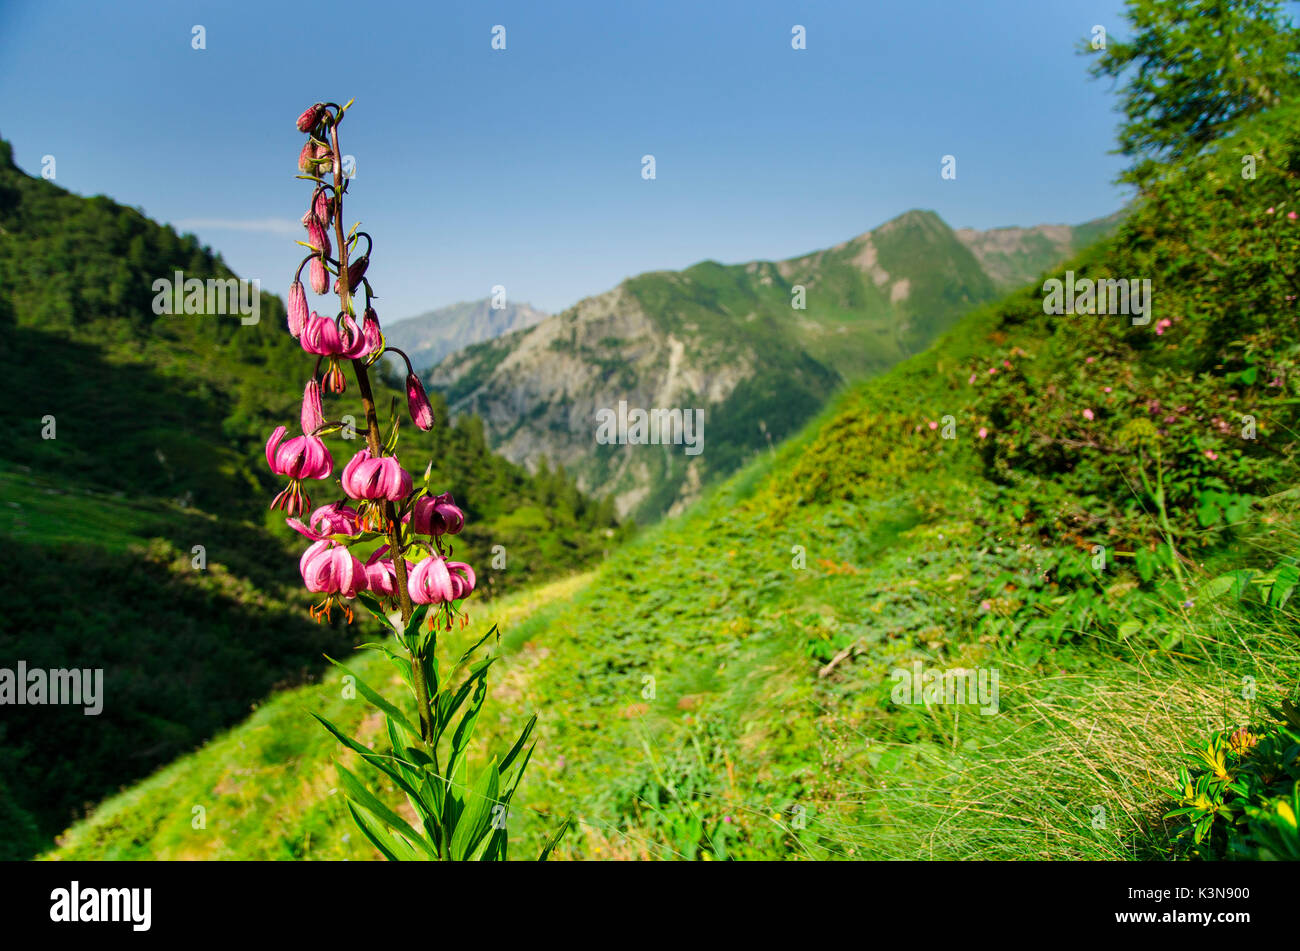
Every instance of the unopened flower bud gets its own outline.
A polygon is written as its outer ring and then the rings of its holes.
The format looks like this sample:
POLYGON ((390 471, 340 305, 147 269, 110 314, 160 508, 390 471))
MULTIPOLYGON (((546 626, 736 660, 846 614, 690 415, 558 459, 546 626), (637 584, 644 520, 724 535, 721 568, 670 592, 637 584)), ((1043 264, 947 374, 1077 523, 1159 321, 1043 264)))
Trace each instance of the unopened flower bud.
POLYGON ((382 335, 376 311, 371 307, 367 306, 363 316, 362 329, 363 336, 366 341, 368 353, 372 354, 379 349, 383 342, 382 335))
POLYGON ((331 224, 333 217, 333 199, 327 195, 324 188, 318 188, 313 197, 312 213, 327 227, 331 224))
POLYGON ((323 262, 320 257, 313 257, 311 262, 309 271, 310 275, 310 282, 313 288, 314 293, 319 294, 325 294, 328 288, 328 277, 326 269, 323 262))
POLYGON ((296 280, 291 285, 288 296, 288 325, 291 336, 298 337, 308 316, 308 307, 304 288, 300 281, 296 280))
MULTIPOLYGON (((355 291, 358 288, 367 269, 368 265, 368 255, 363 255, 350 263, 347 269, 349 290, 355 291)), ((340 289, 339 281, 336 278, 335 287, 335 292, 338 293, 340 289)))
POLYGON ((317 102, 302 113, 297 121, 297 126, 298 130, 304 133, 309 133, 319 122, 325 111, 325 107, 323 103, 317 102))
POLYGON ((424 432, 431 429, 434 421, 432 408, 425 389, 418 376, 413 373, 409 373, 406 380, 406 386, 408 401, 408 406, 413 423, 424 432))
POLYGON ((332 248, 322 220, 313 213, 309 216, 306 226, 308 238, 308 244, 315 250, 326 256, 330 255, 332 248))

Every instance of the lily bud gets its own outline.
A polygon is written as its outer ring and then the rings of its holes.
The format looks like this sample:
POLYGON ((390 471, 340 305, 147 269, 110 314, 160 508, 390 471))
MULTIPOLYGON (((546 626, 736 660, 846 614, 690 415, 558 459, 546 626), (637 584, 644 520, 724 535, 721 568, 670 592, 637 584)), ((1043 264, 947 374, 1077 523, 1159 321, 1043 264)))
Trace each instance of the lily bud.
POLYGON ((327 227, 332 223, 333 215, 333 199, 327 195, 324 189, 318 187, 313 197, 312 213, 327 227))
POLYGON ((367 345, 367 352, 372 354, 383 344, 382 335, 376 311, 368 306, 364 312, 362 326, 362 333, 367 345))
MULTIPOLYGON (((349 290, 354 291, 358 288, 368 267, 368 255, 364 255, 350 263, 347 269, 349 290)), ((336 293, 340 292, 340 282, 336 279, 334 287, 336 293)))
POLYGON ((309 133, 319 122, 325 111, 325 107, 323 103, 317 102, 302 113, 297 121, 297 127, 300 132, 309 133))
POLYGON ((308 218, 306 225, 308 240, 313 249, 328 257, 331 253, 332 247, 322 220, 313 213, 308 218))
POLYGON ((299 336, 308 316, 308 307, 304 288, 300 281, 295 280, 291 285, 288 297, 288 325, 290 333, 295 338, 299 336))
POLYGON ((413 423, 422 431, 427 431, 431 429, 434 421, 432 408, 425 389, 418 376, 413 373, 409 373, 406 380, 406 387, 408 402, 408 406, 413 423))
POLYGON ((320 389, 316 381, 313 379, 308 382, 304 391, 301 413, 301 425, 303 433, 310 436, 323 425, 324 420, 320 389))
POLYGON ((310 274, 310 282, 313 288, 314 293, 320 295, 326 293, 328 286, 328 276, 323 261, 318 257, 314 257, 311 262, 309 270, 310 274))

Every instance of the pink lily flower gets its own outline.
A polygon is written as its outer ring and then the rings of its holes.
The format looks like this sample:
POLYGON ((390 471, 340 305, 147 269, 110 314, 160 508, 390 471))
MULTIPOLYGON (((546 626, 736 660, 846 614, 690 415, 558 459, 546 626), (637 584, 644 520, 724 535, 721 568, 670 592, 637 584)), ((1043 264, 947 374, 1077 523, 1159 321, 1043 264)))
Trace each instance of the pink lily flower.
POLYGON ((424 496, 417 500, 408 519, 413 520, 413 528, 416 533, 437 536, 445 534, 457 534, 463 529, 465 518, 463 511, 455 504, 450 492, 434 497, 424 496))
POLYGON ((440 556, 432 555, 415 565, 408 579, 408 592, 415 603, 424 604, 437 604, 461 599, 473 591, 476 581, 473 570, 467 564, 447 561, 440 556))
POLYGON ((358 359, 368 353, 368 343, 351 315, 344 315, 342 331, 334 319, 323 317, 314 311, 304 324, 300 339, 304 351, 329 358, 329 367, 325 375, 325 383, 332 393, 340 394, 346 390, 346 382, 338 363, 340 359, 358 359))
POLYGON ((327 595, 322 604, 312 607, 311 614, 316 620, 328 619, 331 607, 337 604, 343 609, 350 624, 352 619, 351 610, 341 599, 352 599, 367 588, 367 575, 360 561, 345 547, 328 540, 322 540, 311 545, 300 558, 300 572, 307 590, 327 595))
POLYGON ((343 470, 341 481, 345 493, 351 498, 361 500, 385 500, 398 502, 410 494, 413 484, 412 476, 401 467, 397 459, 392 456, 373 457, 368 447, 356 454, 343 470))
MULTIPOLYGON (((393 559, 382 557, 390 550, 388 545, 378 548, 366 563, 365 570, 369 590, 379 596, 389 598, 396 597, 397 587, 395 564, 393 559)), ((408 579, 415 566, 409 561, 405 561, 408 579)))
POLYGON ((307 525, 295 518, 286 518, 286 523, 297 532, 314 541, 321 541, 334 534, 355 535, 359 530, 357 512, 340 500, 319 507, 313 512, 307 525))
POLYGON ((270 507, 282 509, 292 518, 310 508, 310 499, 301 486, 304 479, 326 479, 332 474, 333 458, 321 439, 306 435, 283 440, 287 428, 280 426, 274 430, 265 447, 268 464, 274 474, 284 476, 290 480, 289 485, 276 496, 270 507))

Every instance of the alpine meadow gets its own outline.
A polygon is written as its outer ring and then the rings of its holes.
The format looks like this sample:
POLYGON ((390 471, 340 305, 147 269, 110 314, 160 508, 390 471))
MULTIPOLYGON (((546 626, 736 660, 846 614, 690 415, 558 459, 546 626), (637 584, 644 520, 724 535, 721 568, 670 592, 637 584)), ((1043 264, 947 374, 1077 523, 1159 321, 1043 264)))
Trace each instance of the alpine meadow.
MULTIPOLYGON (((0 619, 0 859, 52 874, 63 896, 37 916, 76 922, 78 895, 115 882, 112 861, 771 861, 863 870, 860 889, 919 914, 937 894, 997 904, 1001 880, 1032 908, 1004 923, 1027 931, 1061 891, 1103 921, 1260 921, 1285 912, 1286 878, 1197 877, 1185 863, 1300 861, 1300 37, 1295 4, 1270 0, 1125 0, 1120 10, 1076 0, 1054 10, 999 0, 986 14, 1010 25, 979 62, 1026 53, 1020 85, 954 68, 941 82, 984 89, 990 115, 967 115, 919 77, 965 45, 976 12, 937 0, 884 14, 915 71, 842 40, 877 13, 706 3, 701 23, 733 23, 709 65, 658 43, 691 21, 686 9, 610 13, 618 46, 554 39, 591 23, 592 10, 410 13, 437 38, 416 64, 402 19, 331 3, 313 17, 367 21, 350 68, 311 71, 261 63, 294 21, 252 8, 192 29, 160 8, 131 8, 132 27, 183 35, 171 96, 213 84, 247 106, 228 142, 167 146, 144 110, 124 105, 111 135, 63 85, 28 106, 10 90, 0 151, 0 315, 10 422, 0 473, 5 608, 0 619), (1047 141, 1063 123, 1015 103, 1053 99, 1112 138, 1047 141), (806 123, 808 143, 746 147, 766 110, 806 123), (935 862, 1035 863, 1022 877, 986 881, 935 862), (67 153, 52 127, 85 117, 98 158, 67 153), (1053 878, 1073 860, 1110 864, 1113 888, 1053 878), (855 122, 891 144, 839 164, 855 122), (1274 891, 1203 896, 1160 888, 1267 882, 1274 891), (132 167, 136 136, 164 170, 185 150, 184 174, 132 167), (654 62, 668 70, 633 100, 629 75, 654 62), (465 82, 409 88, 403 78, 427 67, 465 82)), ((410 911, 395 878, 360 914, 380 937, 410 911)), ((155 67, 123 63, 105 93, 129 98, 155 67)), ((292 867, 258 888, 317 893, 292 867)), ((54 22, 30 8, 12 26, 49 39, 54 22)), ((155 883, 149 914, 162 923, 165 873, 155 883)))

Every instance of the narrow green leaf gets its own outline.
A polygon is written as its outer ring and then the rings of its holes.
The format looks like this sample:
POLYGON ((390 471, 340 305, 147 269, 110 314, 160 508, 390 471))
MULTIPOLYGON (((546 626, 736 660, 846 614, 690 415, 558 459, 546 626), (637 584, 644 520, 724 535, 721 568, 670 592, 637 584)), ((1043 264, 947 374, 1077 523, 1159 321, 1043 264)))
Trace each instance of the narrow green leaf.
POLYGON ((342 787, 351 801, 367 810, 398 833, 407 838, 409 845, 417 846, 431 856, 436 858, 436 854, 426 839, 417 832, 407 821, 377 798, 351 771, 336 763, 342 787))
POLYGON ((456 824, 449 847, 451 858, 455 860, 463 860, 470 854, 488 829, 497 799, 499 774, 495 760, 488 764, 465 801, 464 808, 456 824))
POLYGON ((367 684, 362 678, 344 664, 326 655, 327 660, 345 671, 354 677, 358 689, 364 697, 394 720, 416 740, 421 736, 418 728, 414 727, 400 710, 367 684))

